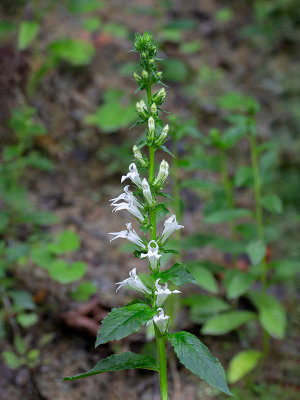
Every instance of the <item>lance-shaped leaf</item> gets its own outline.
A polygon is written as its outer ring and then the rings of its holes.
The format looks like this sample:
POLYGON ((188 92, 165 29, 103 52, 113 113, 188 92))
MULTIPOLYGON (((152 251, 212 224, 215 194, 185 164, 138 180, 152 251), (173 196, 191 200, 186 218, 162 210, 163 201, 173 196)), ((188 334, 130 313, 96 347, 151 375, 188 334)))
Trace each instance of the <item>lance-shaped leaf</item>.
POLYGON ((225 334, 252 320, 256 318, 256 314, 252 312, 248 311, 231 311, 213 317, 208 320, 204 325, 201 331, 203 334, 214 335, 220 335, 225 334))
POLYGON ((95 347, 105 343, 112 340, 117 340, 121 339, 138 330, 140 326, 148 322, 152 317, 155 313, 155 310, 152 310, 148 305, 144 304, 134 304, 129 306, 120 308, 116 308, 111 311, 102 321, 96 340, 95 347))
POLYGON ((124 352, 126 353, 116 354, 111 356, 105 359, 101 360, 90 370, 86 372, 72 376, 66 377, 61 380, 64 381, 72 381, 83 378, 103 373, 128 369, 145 369, 157 371, 158 367, 157 360, 151 356, 142 354, 137 354, 130 352, 124 352))
POLYGON ((204 380, 211 385, 228 394, 231 394, 228 388, 224 370, 217 358, 212 355, 207 347, 195 336, 185 331, 181 331, 173 334, 169 334, 168 337, 181 363, 188 369, 200 378, 204 380))
POLYGON ((228 373, 228 381, 231 383, 235 383, 242 378, 256 367, 262 356, 262 353, 256 350, 246 350, 236 354, 230 362, 228 373))

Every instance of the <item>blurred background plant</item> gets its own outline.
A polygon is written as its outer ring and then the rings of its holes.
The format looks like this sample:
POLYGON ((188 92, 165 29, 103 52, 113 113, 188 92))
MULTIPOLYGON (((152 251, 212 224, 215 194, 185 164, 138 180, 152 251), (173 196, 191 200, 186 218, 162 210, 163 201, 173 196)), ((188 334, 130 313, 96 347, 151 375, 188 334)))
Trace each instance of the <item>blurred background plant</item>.
MULTIPOLYGON (((123 95, 134 91, 135 83, 128 80, 134 69, 134 59, 128 62, 131 39, 136 31, 153 30, 161 51, 161 67, 170 97, 165 107, 181 117, 169 120, 171 140, 168 146, 176 156, 166 159, 175 166, 172 185, 169 189, 168 207, 181 214, 185 229, 174 241, 184 242, 186 254, 164 256, 166 265, 172 257, 188 266, 196 281, 184 294, 182 304, 170 305, 180 328, 208 334, 207 343, 229 369, 228 377, 237 398, 276 398, 297 399, 299 386, 297 338, 299 333, 299 218, 300 152, 299 129, 299 4, 283 0, 176 2, 157 0, 130 1, 125 5, 121 0, 5 1, 0 4, 1 126, 0 209, 1 351, 5 365, 0 379, 6 398, 80 398, 80 390, 70 387, 68 394, 53 380, 88 367, 79 361, 91 357, 86 335, 94 335, 107 310, 116 306, 113 284, 121 269, 132 269, 125 245, 122 252, 113 249, 107 254, 107 233, 120 225, 108 214, 106 202, 119 191, 117 178, 132 159, 131 143, 138 139, 138 129, 126 131, 134 123, 136 98, 123 95), (51 358, 58 359, 55 372, 48 365, 51 358), (269 346, 269 356, 263 361, 269 346)), ((104 396, 120 395, 141 398, 152 393, 145 374, 145 385, 132 391, 136 376, 115 375, 98 381, 104 396)), ((223 398, 177 373, 171 359, 174 393, 191 398, 223 398)), ((119 344, 124 351, 138 347, 153 353, 152 343, 143 343, 137 334, 119 344)), ((85 389, 87 399, 98 396, 99 386, 95 382, 85 389)))

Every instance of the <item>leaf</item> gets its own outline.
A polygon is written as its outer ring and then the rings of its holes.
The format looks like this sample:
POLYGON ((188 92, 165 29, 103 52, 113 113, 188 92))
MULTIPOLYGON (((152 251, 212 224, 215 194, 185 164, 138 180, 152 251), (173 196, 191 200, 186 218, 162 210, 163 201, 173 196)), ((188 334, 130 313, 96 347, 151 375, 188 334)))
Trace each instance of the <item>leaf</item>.
POLYGON ((237 298, 243 294, 251 287, 255 280, 255 277, 248 273, 249 274, 241 272, 243 271, 233 270, 229 270, 231 271, 227 271, 225 276, 224 285, 227 291, 227 295, 228 299, 233 299, 237 298))
POLYGON ((235 383, 242 378, 247 374, 253 370, 257 365, 262 356, 262 352, 255 350, 246 350, 240 352, 234 356, 229 365, 228 372, 228 381, 231 383, 235 383))
POLYGON ((171 156, 175 158, 175 156, 165 145, 161 145, 159 148, 163 151, 170 155, 171 156))
POLYGON ((24 361, 15 354, 13 352, 7 351, 3 351, 2 353, 4 360, 4 361, 6 364, 10 369, 16 369, 20 367, 20 366, 24 364, 24 361))
POLYGON ((205 223, 216 224, 234 220, 239 218, 251 216, 251 212, 249 210, 243 209, 226 209, 222 210, 219 210, 205 216, 204 219, 205 223))
POLYGON ((173 59, 169 58, 168 60, 164 60, 161 64, 161 65, 163 69, 163 74, 164 78, 166 81, 175 82, 185 82, 189 74, 189 70, 186 64, 182 61, 178 59, 173 59))
POLYGON ((156 221, 157 223, 165 216, 169 214, 170 214, 170 212, 166 206, 162 202, 155 207, 156 217, 156 221))
POLYGON ((228 388, 224 370, 217 358, 212 355, 207 347, 195 336, 185 331, 181 331, 173 334, 169 334, 168 337, 180 361, 184 366, 201 379, 205 380, 206 382, 227 394, 231 394, 228 388))
POLYGON ((203 45, 201 41, 199 39, 194 41, 186 42, 182 43, 179 48, 180 52, 184 54, 192 54, 196 53, 201 49, 203 45))
POLYGON ((142 304, 134 304, 127 307, 117 308, 113 309, 102 321, 96 340, 95 347, 105 343, 112 340, 119 340, 138 330, 140 327, 142 325, 149 321, 155 313, 155 310, 151 309, 148 305, 142 304))
POLYGON ((92 44, 82 40, 76 39, 66 38, 62 38, 50 44, 49 49, 54 58, 60 61, 64 61, 69 63, 75 66, 83 66, 89 64, 94 56, 95 50, 92 44))
POLYGON ((49 269, 49 274, 51 278, 59 282, 59 283, 66 284, 74 282, 82 278, 86 272, 87 268, 86 264, 80 261, 69 264, 63 260, 57 260, 52 263, 49 269))
POLYGON ((14 339, 14 346, 18 354, 23 355, 25 354, 27 350, 27 346, 25 342, 21 337, 19 334, 15 334, 14 339))
POLYGON ((17 290, 9 292, 10 297, 12 298, 13 306, 13 310, 16 314, 17 313, 24 310, 33 310, 35 307, 32 297, 30 293, 24 290, 17 290))
POLYGON ((256 240, 256 241, 251 242, 247 245, 246 250, 247 253, 250 258, 251 262, 253 265, 257 265, 261 263, 265 256, 266 252, 266 247, 264 243, 260 240, 256 240))
POLYGON ((144 369, 158 371, 158 364, 156 359, 151 356, 143 354, 137 354, 130 352, 126 352, 119 354, 115 354, 105 359, 99 361, 94 367, 94 368, 84 373, 73 376, 66 377, 61 380, 64 381, 71 381, 107 372, 109 372, 130 369, 135 369, 139 368, 144 369))
POLYGON ((278 214, 282 212, 282 203, 280 198, 276 195, 266 195, 268 196, 263 196, 262 200, 261 198, 261 203, 265 209, 266 209, 270 212, 278 213, 278 214))
POLYGON ((220 185, 217 184, 213 182, 193 178, 191 179, 185 179, 180 185, 182 189, 187 187, 192 189, 195 190, 205 191, 210 190, 214 191, 220 188, 220 185))
POLYGON ((182 300, 182 304, 187 305, 191 307, 191 313, 190 311, 191 320, 195 323, 203 323, 207 318, 216 313, 228 310, 230 307, 226 302, 221 299, 217 297, 210 296, 208 295, 199 294, 195 295, 189 296, 182 300))
POLYGON ((191 272, 195 279, 195 280, 200 287, 212 293, 217 293, 218 291, 218 285, 216 280, 214 276, 211 271, 201 265, 201 261, 197 264, 189 265, 187 267, 190 272, 191 272))
POLYGON ((77 288, 76 290, 71 292, 71 296, 73 300, 81 302, 88 301, 92 295, 96 293, 97 291, 97 287, 91 282, 82 282, 77 288))
POLYGON ((38 319, 38 315, 35 313, 22 313, 17 315, 17 321, 22 327, 27 328, 37 323, 38 319))
POLYGON ((71 13, 76 14, 83 14, 92 12, 96 11, 105 4, 102 0, 70 0, 69 3, 68 8, 71 13))
POLYGON ((77 234, 76 233, 69 230, 67 230, 60 233, 55 242, 56 243, 50 244, 48 245, 48 249, 55 254, 65 254, 63 253, 74 251, 78 249, 80 245, 80 241, 77 234))
POLYGON ((170 280, 173 283, 177 286, 182 286, 190 282, 195 282, 193 275, 189 272, 185 265, 177 263, 172 266, 172 267, 165 271, 155 274, 155 279, 159 278, 162 282, 166 282, 170 280))
POLYGON ((271 295, 257 292, 252 292, 250 295, 251 300, 255 305, 259 312, 259 320, 264 329, 273 337, 279 339, 283 339, 285 335, 286 325, 286 314, 283 306, 279 303, 277 299, 272 296, 271 295))
POLYGON ((242 167, 238 168, 235 174, 234 179, 235 186, 239 187, 246 186, 247 186, 252 183, 253 179, 253 172, 251 167, 247 166, 240 166, 242 167))
POLYGON ((256 318, 256 314, 252 312, 246 311, 229 311, 231 312, 224 313, 213 317, 206 322, 201 331, 203 334, 216 335, 220 335, 225 334, 237 328, 247 322, 252 320, 256 318))
POLYGON ((34 39, 38 33, 39 29, 39 25, 38 22, 34 21, 23 21, 20 26, 20 28, 18 38, 18 49, 22 51, 29 47, 29 46, 34 39))

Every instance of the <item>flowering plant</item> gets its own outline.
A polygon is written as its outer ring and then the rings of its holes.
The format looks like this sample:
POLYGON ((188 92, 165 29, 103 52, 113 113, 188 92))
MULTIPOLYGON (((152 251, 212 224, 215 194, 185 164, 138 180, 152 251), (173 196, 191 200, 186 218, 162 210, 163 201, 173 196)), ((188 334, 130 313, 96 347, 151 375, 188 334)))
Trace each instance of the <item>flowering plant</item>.
POLYGON ((111 233, 113 241, 118 238, 124 238, 138 246, 134 254, 141 259, 148 258, 151 281, 151 285, 144 283, 137 274, 135 267, 130 271, 129 277, 118 283, 117 291, 126 285, 143 295, 124 307, 113 309, 103 320, 96 339, 96 347, 111 340, 119 340, 138 330, 141 326, 153 323, 158 351, 158 360, 151 356, 129 352, 114 355, 99 361, 91 371, 70 377, 65 377, 64 381, 74 380, 105 372, 126 369, 141 368, 159 371, 161 394, 161 400, 168 400, 166 349, 166 342, 169 341, 182 364, 196 375, 210 384, 229 394, 224 371, 218 360, 211 354, 209 350, 196 336, 184 331, 173 333, 168 333, 169 316, 165 315, 163 306, 168 296, 181 293, 179 290, 169 290, 168 282, 180 286, 195 280, 192 275, 183 264, 177 264, 166 270, 162 271, 160 262, 162 254, 175 251, 166 248, 166 243, 170 236, 176 231, 184 227, 176 221, 176 216, 172 215, 165 220, 162 232, 158 234, 156 228, 158 212, 162 210, 169 213, 166 207, 159 203, 159 197, 168 197, 163 191, 169 171, 169 164, 164 159, 160 164, 158 172, 155 176, 155 151, 160 150, 170 153, 164 144, 167 138, 169 127, 163 123, 159 116, 159 112, 163 111, 161 107, 166 98, 166 92, 164 87, 152 95, 152 85, 159 84, 163 85, 161 81, 162 73, 157 71, 156 62, 157 48, 152 39, 151 33, 146 32, 142 35, 137 35, 134 44, 134 48, 140 55, 140 61, 138 67, 142 68, 142 74, 133 74, 140 90, 146 90, 147 100, 142 100, 137 103, 138 124, 146 124, 146 136, 144 140, 132 149, 138 164, 148 170, 148 178, 142 178, 135 163, 130 164, 128 173, 121 178, 121 182, 129 179, 135 191, 130 191, 130 186, 125 186, 123 193, 110 201, 114 212, 125 209, 137 220, 140 225, 143 236, 139 235, 132 227, 131 222, 126 225, 127 230, 111 233), (148 147, 148 158, 143 154, 141 150, 148 147))

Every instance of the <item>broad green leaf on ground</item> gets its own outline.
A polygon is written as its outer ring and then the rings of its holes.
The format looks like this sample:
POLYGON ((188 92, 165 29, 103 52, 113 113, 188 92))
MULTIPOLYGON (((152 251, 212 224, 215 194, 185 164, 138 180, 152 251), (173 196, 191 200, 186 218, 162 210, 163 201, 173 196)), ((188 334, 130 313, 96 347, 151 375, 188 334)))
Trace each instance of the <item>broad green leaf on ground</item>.
POLYGON ((46 269, 50 268, 50 267, 54 260, 54 256, 53 256, 45 245, 38 245, 34 247, 33 247, 30 253, 30 256, 33 262, 37 264, 39 266, 46 269))
POLYGON ((262 352, 255 350, 246 350, 240 352, 234 356, 229 365, 228 372, 227 376, 230 383, 235 383, 245 376, 247 374, 253 370, 257 365, 262 356, 262 352))
POLYGON ((68 6, 69 11, 74 14, 82 14, 94 12, 98 10, 100 8, 104 6, 105 2, 101 0, 70 0, 68 6))
POLYGON ((261 263, 266 253, 266 247, 262 240, 257 240, 251 242, 247 245, 246 250, 247 253, 250 258, 251 262, 253 265, 257 265, 261 263))
POLYGON ((167 81, 176 82, 182 82, 186 80, 189 74, 189 70, 186 64, 182 61, 178 59, 174 59, 168 58, 170 59, 164 60, 161 64, 161 66, 163 70, 164 79, 167 81))
POLYGON ((86 65, 90 63, 95 53, 94 47, 92 44, 82 40, 76 39, 66 38, 62 38, 50 44, 49 49, 53 57, 59 61, 64 61, 69 63, 75 66, 81 66, 86 65))
POLYGON ((22 326, 22 327, 27 328, 37 323, 38 319, 38 315, 35 313, 19 313, 16 318, 18 323, 22 326))
POLYGON ((258 108, 258 104, 255 99, 249 96, 246 96, 239 92, 229 92, 219 97, 218 102, 219 106, 224 109, 226 110, 239 111, 248 111, 250 107, 251 108, 258 108))
POLYGON ((280 198, 276 195, 265 195, 261 200, 261 202, 264 208, 271 212, 277 213, 281 213, 282 211, 282 203, 280 198))
POLYGON ((25 50, 31 43, 34 39, 38 33, 39 29, 39 25, 38 22, 34 21, 23 21, 20 26, 20 28, 18 38, 18 49, 21 50, 25 50))
POLYGON ((191 320, 195 323, 202 323, 214 314, 224 311, 228 310, 230 307, 226 302, 219 298, 202 294, 198 294, 196 295, 192 295, 185 298, 182 300, 183 305, 187 305, 190 306, 190 314, 191 320))
POLYGON ((227 291, 227 296, 229 299, 233 299, 237 298, 245 293, 251 287, 255 280, 255 277, 247 273, 237 270, 230 270, 225 273, 224 285, 227 291))
POLYGON ((255 319, 256 318, 256 314, 252 312, 246 311, 232 311, 215 316, 214 316, 207 321, 202 328, 201 332, 204 334, 215 335, 220 335, 225 334, 237 328, 245 323, 255 319))
POLYGON ((80 261, 74 262, 70 264, 63 260, 55 260, 48 269, 50 277, 60 283, 65 284, 71 283, 76 281, 80 279, 85 275, 87 268, 86 264, 80 261))
POLYGON ((179 47, 180 52, 184 54, 192 54, 196 53, 201 49, 203 45, 201 41, 198 39, 196 40, 182 43, 179 47))
POLYGON ((94 367, 94 368, 86 372, 76 375, 63 378, 62 381, 72 381, 83 378, 107 372, 109 372, 130 369, 138 369, 136 368, 158 371, 158 364, 156 359, 149 355, 141 354, 137 354, 130 352, 127 352, 119 354, 115 354, 105 359, 99 361, 94 367))
POLYGON ((195 336, 185 331, 181 331, 173 334, 169 334, 168 338, 172 345, 181 363, 189 370, 200 378, 204 380, 209 384, 228 394, 231 394, 227 385, 225 373, 218 359, 214 357, 206 346, 195 336))
POLYGON ((251 212, 249 210, 245 209, 225 209, 223 210, 219 210, 205 216, 204 219, 205 223, 215 224, 222 223, 234 220, 239 218, 251 216, 251 212))
POLYGON ((78 235, 70 230, 67 230, 60 233, 53 244, 52 243, 48 245, 48 249, 54 253, 55 254, 62 254, 67 252, 74 251, 78 249, 80 245, 80 241, 78 235))
POLYGON ((157 274, 154 274, 154 278, 156 279, 160 278, 161 282, 166 282, 170 280, 173 283, 177 286, 182 286, 190 282, 195 282, 194 276, 189 272, 186 266, 182 264, 176 263, 170 268, 157 274))
POLYGON ((96 126, 100 129, 105 133, 111 133, 115 132, 120 129, 124 128, 128 126, 136 119, 135 104, 132 102, 123 103, 124 92, 115 89, 111 89, 106 92, 104 98, 104 103, 100 106, 96 112, 87 116, 85 120, 88 124, 96 126))
POLYGON ((274 272, 273 273, 271 279, 272 282, 282 282, 283 280, 287 280, 295 277, 296 274, 299 274, 300 270, 300 262, 298 261, 284 260, 285 259, 281 260, 275 260, 277 261, 271 263, 270 266, 274 272))
POLYGON ((76 290, 71 292, 71 296, 73 300, 77 301, 82 302, 89 300, 91 296, 95 294, 97 292, 97 288, 92 282, 86 281, 87 282, 82 282, 76 289, 76 290))
POLYGON ((276 298, 268 294, 261 293, 257 292, 252 292, 249 296, 252 301, 255 305, 259 312, 259 320, 264 329, 273 337, 279 339, 283 339, 285 335, 286 325, 286 315, 285 311, 283 307, 276 298))
POLYGON ((3 351, 2 354, 4 361, 9 368, 12 369, 16 369, 20 367, 20 366, 24 364, 25 360, 24 358, 18 356, 12 352, 8 351, 3 351))
POLYGON ((195 280, 200 287, 212 293, 217 293, 218 291, 218 285, 216 280, 212 272, 208 269, 203 266, 202 265, 200 261, 198 264, 194 264, 186 266, 193 276, 194 276, 195 280))
POLYGON ((102 28, 103 32, 108 34, 114 37, 128 39, 130 33, 126 27, 124 25, 113 22, 108 22, 104 24, 102 28))
POLYGON ((102 321, 96 340, 95 347, 105 343, 112 340, 119 340, 138 330, 140 326, 148 322, 156 312, 147 305, 143 304, 134 304, 127 307, 117 308, 113 309, 102 321))

